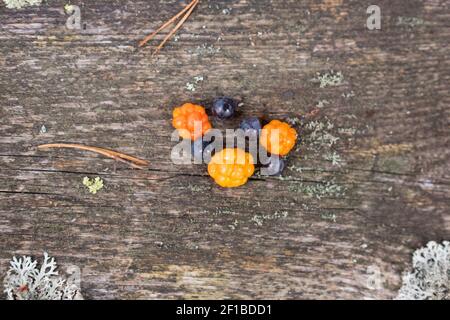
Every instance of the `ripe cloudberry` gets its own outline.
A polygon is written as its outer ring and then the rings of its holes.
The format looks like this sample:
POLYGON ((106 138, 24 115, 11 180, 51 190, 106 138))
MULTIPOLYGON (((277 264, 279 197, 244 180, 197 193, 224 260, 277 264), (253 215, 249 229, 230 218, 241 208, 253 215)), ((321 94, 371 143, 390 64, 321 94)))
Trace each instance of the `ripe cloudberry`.
POLYGON ((292 149, 295 145, 297 140, 297 134, 296 130, 291 127, 288 123, 282 122, 278 120, 273 120, 262 129, 260 139, 260 144, 269 152, 273 154, 284 156, 288 154, 292 149))
POLYGON ((218 185, 225 188, 229 188, 238 187, 244 185, 253 174, 255 169, 252 155, 238 148, 227 148, 215 154, 208 166, 208 172, 218 185))
POLYGON ((175 108, 173 112, 173 126, 178 130, 179 134, 182 138, 187 139, 195 140, 199 138, 210 129, 212 128, 205 110, 202 106, 196 105, 190 103, 186 103, 180 107, 175 108))

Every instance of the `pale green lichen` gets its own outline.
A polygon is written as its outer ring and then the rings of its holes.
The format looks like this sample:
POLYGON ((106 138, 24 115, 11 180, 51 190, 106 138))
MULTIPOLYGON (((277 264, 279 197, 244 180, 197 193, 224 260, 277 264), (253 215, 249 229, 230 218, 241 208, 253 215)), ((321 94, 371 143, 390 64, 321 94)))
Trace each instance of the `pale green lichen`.
MULTIPOLYGON (((333 134, 336 130, 335 125, 325 117, 323 120, 311 121, 305 125, 303 135, 304 139, 303 148, 310 153, 302 156, 303 161, 309 159, 319 160, 324 160, 330 162, 332 166, 339 167, 345 165, 345 161, 335 148, 340 138, 333 134)), ((304 194, 308 197, 317 199, 319 200, 326 197, 334 198, 341 197, 345 194, 346 188, 340 184, 336 183, 334 179, 315 182, 317 183, 303 183, 297 182, 292 184, 288 187, 290 191, 304 194)), ((304 173, 304 171, 319 172, 323 172, 327 170, 326 168, 315 168, 293 163, 287 168, 292 172, 304 173)))
POLYGON ((239 221, 235 219, 230 225, 228 225, 229 228, 234 231, 238 227, 239 223, 239 221))
POLYGON ((344 77, 342 73, 343 72, 334 72, 332 69, 331 71, 323 74, 317 73, 317 79, 314 79, 319 82, 321 88, 324 88, 328 86, 337 86, 343 83, 344 77))
POLYGON ((235 213, 234 211, 226 208, 221 208, 217 207, 215 212, 213 212, 213 215, 216 216, 230 215, 234 215, 235 213))
POLYGON ((65 12, 67 13, 71 13, 73 10, 73 5, 69 4, 66 4, 64 7, 65 12))
POLYGON ((323 213, 321 216, 322 219, 327 220, 334 222, 338 221, 337 220, 337 218, 336 214, 332 213, 323 213))
POLYGON ((73 278, 65 279, 59 276, 57 269, 57 265, 54 259, 49 257, 47 253, 44 253, 44 259, 39 268, 37 261, 28 256, 24 256, 21 258, 14 257, 10 263, 10 267, 4 280, 4 290, 8 300, 82 300, 83 298, 80 292, 79 285, 76 284, 73 278))
POLYGON ((20 9, 24 7, 31 6, 40 5, 42 2, 42 0, 3 0, 6 5, 7 8, 12 9, 20 9))
POLYGON ((333 153, 325 154, 324 159, 327 161, 331 162, 333 166, 341 166, 343 161, 340 155, 335 151, 331 152, 333 153))
POLYGON ((190 82, 186 83, 186 88, 188 91, 195 92, 198 84, 204 81, 204 77, 202 76, 197 76, 193 78, 193 82, 190 82))
POLYGON ((346 93, 342 93, 342 97, 348 99, 355 97, 355 95, 354 91, 353 91, 346 93))
POLYGON ((396 24, 399 26, 407 26, 412 28, 416 26, 422 25, 424 24, 424 20, 416 17, 398 17, 397 22, 396 24))
POLYGON ((96 179, 91 179, 87 177, 84 177, 83 181, 83 185, 87 187, 88 188, 90 193, 95 194, 99 191, 104 187, 103 180, 99 177, 94 178, 96 179))
POLYGON ((305 126, 308 131, 310 131, 309 138, 310 142, 315 145, 319 145, 324 146, 331 147, 336 144, 339 138, 335 136, 330 132, 335 126, 328 120, 324 121, 311 121, 305 126))
POLYGON ((324 183, 318 183, 313 185, 309 185, 305 186, 305 192, 308 196, 313 197, 317 197, 315 198, 320 199, 324 197, 340 197, 344 195, 344 187, 340 185, 334 183, 334 181, 328 181, 324 183))
POLYGON ((330 103, 328 100, 322 100, 318 101, 318 102, 316 106, 318 108, 324 108, 325 106, 326 105, 330 103))
POLYGON ((278 212, 278 211, 272 214, 258 214, 253 216, 251 220, 251 221, 256 224, 254 225, 261 226, 263 225, 265 221, 269 221, 274 220, 283 219, 288 217, 288 212, 286 211, 278 212))
POLYGON ((181 190, 188 190, 192 192, 199 193, 203 192, 207 192, 211 190, 211 187, 207 186, 203 186, 189 183, 187 186, 179 186, 178 188, 181 190))
POLYGON ((450 242, 444 241, 441 245, 433 241, 428 243, 426 247, 420 249, 414 252, 412 261, 413 267, 412 271, 403 276, 403 284, 398 294, 397 299, 402 300, 450 300, 450 242))
POLYGON ((355 134, 357 130, 356 128, 339 128, 338 131, 339 134, 347 135, 351 136, 355 135, 355 134))
POLYGON ((44 125, 42 125, 39 130, 40 134, 44 134, 48 132, 46 131, 48 131, 46 126, 44 125))
POLYGON ((290 117, 286 119, 286 122, 292 126, 292 127, 299 126, 302 124, 302 120, 300 118, 296 117, 290 117))
POLYGON ((302 193, 311 198, 315 198, 319 200, 325 197, 342 197, 345 193, 345 188, 342 186, 335 183, 333 179, 329 181, 325 181, 312 184, 299 183, 289 186, 289 190, 293 192, 302 193))
POLYGON ((215 47, 213 44, 209 45, 205 43, 205 44, 202 45, 195 48, 193 51, 189 50, 189 52, 197 56, 211 56, 216 54, 217 53, 221 52, 221 47, 215 47))
POLYGON ((232 10, 232 8, 226 8, 222 10, 222 12, 224 15, 228 15, 231 14, 232 10))

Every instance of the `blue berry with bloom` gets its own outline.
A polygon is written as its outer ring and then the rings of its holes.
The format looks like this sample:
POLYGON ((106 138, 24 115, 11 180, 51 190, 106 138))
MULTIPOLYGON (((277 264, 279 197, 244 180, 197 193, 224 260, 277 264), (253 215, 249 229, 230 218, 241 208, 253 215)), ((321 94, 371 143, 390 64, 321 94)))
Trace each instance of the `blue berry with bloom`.
POLYGON ((220 97, 215 99, 213 103, 212 110, 213 114, 221 119, 228 119, 232 118, 235 114, 238 106, 237 102, 233 99, 228 97, 220 97))
POLYGON ((260 133, 262 129, 261 121, 256 117, 250 117, 245 119, 241 122, 240 127, 244 132, 244 133, 252 136, 254 135, 259 136, 260 133))
POLYGON ((191 152, 194 159, 197 163, 209 163, 214 151, 214 147, 212 143, 212 141, 208 141, 204 140, 200 138, 191 143, 191 152))
POLYGON ((282 158, 278 156, 272 155, 270 158, 270 162, 266 165, 264 165, 261 172, 263 175, 272 176, 276 176, 281 175, 285 167, 285 162, 282 158))

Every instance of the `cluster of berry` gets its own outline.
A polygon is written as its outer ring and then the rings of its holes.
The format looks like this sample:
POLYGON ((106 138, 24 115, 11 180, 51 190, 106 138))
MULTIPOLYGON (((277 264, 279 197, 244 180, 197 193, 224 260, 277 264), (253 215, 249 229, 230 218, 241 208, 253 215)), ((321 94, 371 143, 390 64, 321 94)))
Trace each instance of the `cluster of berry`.
MULTIPOLYGON (((211 148, 211 142, 201 139, 212 127, 206 112, 202 106, 187 103, 173 110, 173 125, 178 131, 181 138, 191 140, 193 158, 210 158, 208 165, 208 172, 218 185, 226 188, 243 186, 254 173, 255 169, 253 155, 239 148, 226 148, 218 152, 211 148)), ((280 175, 285 166, 284 161, 281 157, 286 156, 295 146, 297 139, 297 132, 287 123, 275 119, 262 127, 261 121, 256 116, 242 120, 240 127, 246 135, 258 137, 260 145, 273 156, 265 166, 270 175, 280 175)), ((212 114, 221 119, 230 119, 235 115, 238 105, 235 100, 225 97, 219 97, 213 103, 212 114)))

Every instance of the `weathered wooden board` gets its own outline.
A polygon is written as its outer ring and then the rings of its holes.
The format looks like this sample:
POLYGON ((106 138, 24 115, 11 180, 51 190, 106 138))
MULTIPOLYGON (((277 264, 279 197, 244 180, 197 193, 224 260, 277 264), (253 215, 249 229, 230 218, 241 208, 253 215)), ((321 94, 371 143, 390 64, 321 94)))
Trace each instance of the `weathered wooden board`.
POLYGON ((208 298, 394 298, 402 271, 408 268, 413 250, 431 240, 450 239, 450 94, 450 0, 379 0, 383 29, 371 31, 366 28, 366 10, 372 1, 314 0, 203 0, 180 34, 154 59, 150 47, 137 50, 137 42, 187 4, 182 1, 70 1, 81 6, 83 30, 66 29, 65 1, 49 0, 43 6, 12 11, 0 4, 0 270, 3 276, 11 256, 22 254, 40 256, 45 249, 64 266, 74 264, 82 269, 82 293, 89 299, 208 298), (207 175, 205 166, 177 166, 170 162, 171 108, 187 101, 206 103, 221 93, 240 98, 245 103, 237 120, 213 123, 217 128, 235 128, 243 117, 253 115, 296 121, 304 142, 290 157, 283 179, 254 177, 245 187, 226 191, 216 186, 207 175), (151 161, 150 170, 136 171, 108 159, 74 151, 37 152, 36 145, 52 142, 72 142, 116 149, 151 161), (313 78, 334 69, 345 77, 341 84, 322 88, 313 78), (94 196, 87 192, 81 182, 84 176, 102 176, 106 188, 94 196), (194 93, 185 87, 197 76, 204 76, 194 93), (325 160, 334 152, 343 160, 340 166, 325 160), (319 105, 319 113, 313 118, 301 118, 319 105), (380 281, 376 287, 367 284, 380 272, 380 281), (330 137, 340 138, 333 147, 327 146, 330 137), (48 132, 39 132, 43 124, 48 132))

